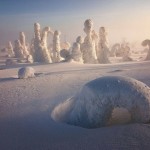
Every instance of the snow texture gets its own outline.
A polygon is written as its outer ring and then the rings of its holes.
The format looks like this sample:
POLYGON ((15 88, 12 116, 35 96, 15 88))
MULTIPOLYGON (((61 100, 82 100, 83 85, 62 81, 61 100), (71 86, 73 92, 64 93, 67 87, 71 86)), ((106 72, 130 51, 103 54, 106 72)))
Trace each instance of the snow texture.
POLYGON ((110 63, 108 55, 109 55, 109 48, 108 44, 107 33, 105 27, 100 27, 99 32, 99 40, 97 53, 97 57, 98 63, 103 64, 110 63))
POLYGON ((25 79, 35 77, 35 70, 31 67, 22 67, 24 68, 20 68, 18 72, 18 78, 21 79, 25 79))
POLYGON ((96 128, 110 125, 110 121, 113 117, 112 113, 115 109, 119 108, 127 110, 129 119, 131 123, 133 122, 142 123, 146 123, 150 121, 150 88, 143 83, 132 78, 125 77, 119 76, 105 76, 107 77, 102 77, 89 82, 83 86, 82 90, 75 96, 69 99, 55 107, 51 115, 52 118, 56 121, 65 122, 72 125, 79 126, 87 128, 96 128))

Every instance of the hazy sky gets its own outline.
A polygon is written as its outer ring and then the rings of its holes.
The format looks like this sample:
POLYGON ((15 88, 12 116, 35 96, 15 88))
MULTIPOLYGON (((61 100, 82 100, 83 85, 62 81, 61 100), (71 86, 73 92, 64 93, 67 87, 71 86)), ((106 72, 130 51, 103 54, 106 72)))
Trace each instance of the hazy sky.
POLYGON ((0 45, 5 45, 9 40, 13 41, 18 38, 19 31, 24 31, 26 34, 28 42, 33 36, 33 26, 34 22, 39 22, 41 25, 41 27, 50 26, 54 30, 60 30, 62 33, 61 40, 66 40, 71 42, 75 40, 78 35, 85 36, 83 29, 83 24, 86 19, 92 19, 94 23, 94 28, 97 33, 100 26, 105 26, 108 30, 110 43, 119 42, 125 37, 128 41, 140 41, 147 38, 150 38, 150 0, 1 0, 0 3, 0 45))

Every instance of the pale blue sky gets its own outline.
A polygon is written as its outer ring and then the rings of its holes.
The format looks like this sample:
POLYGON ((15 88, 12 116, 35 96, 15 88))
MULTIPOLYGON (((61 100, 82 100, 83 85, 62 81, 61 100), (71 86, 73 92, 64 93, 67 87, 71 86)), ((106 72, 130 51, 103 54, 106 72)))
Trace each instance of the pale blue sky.
POLYGON ((98 33, 98 28, 101 26, 108 28, 110 42, 120 42, 121 38, 125 38, 131 41, 141 40, 144 38, 150 38, 150 0, 1 0, 0 3, 0 45, 6 44, 9 40, 13 41, 18 38, 19 31, 24 31, 26 34, 28 42, 33 35, 33 26, 34 22, 39 22, 43 28, 45 26, 50 26, 54 30, 59 29, 62 33, 62 41, 64 40, 64 36, 70 42, 74 41, 77 36, 80 35, 84 36, 83 27, 84 20, 89 18, 93 19, 94 23, 94 28, 98 33))

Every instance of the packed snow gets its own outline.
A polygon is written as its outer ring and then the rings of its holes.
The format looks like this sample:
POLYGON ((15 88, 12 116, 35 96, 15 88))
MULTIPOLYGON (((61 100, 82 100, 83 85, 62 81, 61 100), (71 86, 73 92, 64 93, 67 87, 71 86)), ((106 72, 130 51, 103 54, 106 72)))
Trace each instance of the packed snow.
POLYGON ((0 73, 0 145, 1 149, 6 150, 10 149, 12 150, 19 149, 23 150, 26 149, 31 150, 35 149, 40 150, 46 150, 50 149, 54 150, 63 149, 72 149, 70 150, 83 149, 89 150, 93 149, 97 150, 102 149, 130 149, 134 150, 141 149, 149 149, 150 145, 149 141, 150 137, 150 124, 136 123, 125 125, 120 125, 107 127, 103 127, 95 129, 87 129, 58 122, 53 121, 51 114, 54 108, 77 93, 82 89, 83 85, 92 80, 100 77, 112 75, 115 76, 125 76, 134 78, 150 86, 150 61, 145 62, 134 62, 114 64, 106 64, 102 65, 98 64, 94 65, 90 64, 68 63, 44 64, 19 64, 10 68, 10 67, 1 68, 0 73), (17 73, 20 67, 30 66, 34 68, 36 72, 36 77, 26 79, 18 80, 17 73))

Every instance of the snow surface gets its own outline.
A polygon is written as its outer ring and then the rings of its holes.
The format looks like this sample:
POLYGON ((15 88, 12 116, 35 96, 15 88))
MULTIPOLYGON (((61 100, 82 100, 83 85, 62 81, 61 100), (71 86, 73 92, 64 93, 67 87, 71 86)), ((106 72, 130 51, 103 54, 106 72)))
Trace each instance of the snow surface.
POLYGON ((0 71, 0 149, 5 150, 71 150, 88 150, 95 149, 93 150, 127 149, 136 150, 138 149, 145 150, 150 148, 150 125, 140 123, 99 128, 95 129, 87 129, 56 122, 52 120, 50 115, 53 109, 59 104, 79 92, 83 85, 91 80, 104 76, 117 75, 131 77, 143 82, 149 86, 150 86, 150 61, 140 62, 129 62, 117 64, 103 64, 105 65, 96 64, 63 63, 49 64, 20 64, 12 68, 8 67, 0 66, 1 70, 0 71), (32 66, 36 71, 36 78, 31 78, 23 80, 18 80, 17 78, 18 69, 27 66, 32 66))

